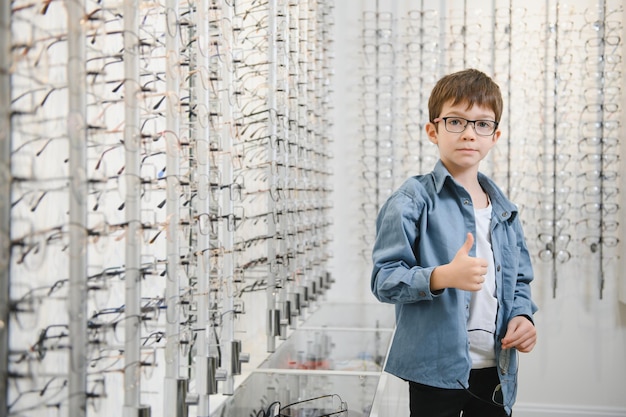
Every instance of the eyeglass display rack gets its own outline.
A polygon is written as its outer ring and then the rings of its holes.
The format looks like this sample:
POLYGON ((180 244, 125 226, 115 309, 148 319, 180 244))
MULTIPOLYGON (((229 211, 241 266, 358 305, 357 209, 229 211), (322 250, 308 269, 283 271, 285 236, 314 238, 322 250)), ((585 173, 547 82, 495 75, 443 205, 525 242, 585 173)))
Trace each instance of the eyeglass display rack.
POLYGON ((329 255, 329 120, 332 55, 332 0, 286 1, 164 0, 160 2, 92 0, 56 2, 16 1, 2 2, 0 36, 1 159, 0 164, 1 272, 0 415, 44 416, 52 409, 60 415, 185 416, 191 407, 197 415, 208 416, 212 395, 232 394, 248 349, 249 328, 262 334, 268 353, 334 283, 326 265, 329 255), (264 318, 246 314, 246 305, 266 304, 264 318))

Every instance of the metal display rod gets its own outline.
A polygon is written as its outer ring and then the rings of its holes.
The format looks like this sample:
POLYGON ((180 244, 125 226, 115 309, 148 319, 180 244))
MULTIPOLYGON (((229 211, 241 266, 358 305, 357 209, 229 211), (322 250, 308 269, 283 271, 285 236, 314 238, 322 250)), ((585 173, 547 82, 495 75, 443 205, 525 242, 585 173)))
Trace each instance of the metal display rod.
MULTIPOLYGON (((167 262, 167 268, 165 292, 167 302, 166 341, 167 360, 165 365, 164 410, 164 415, 171 416, 178 416, 178 383, 180 370, 180 356, 178 352, 180 329, 180 231, 180 203, 179 186, 181 182, 180 169, 181 154, 179 140, 181 136, 179 103, 180 89, 179 53, 180 41, 178 24, 179 14, 179 0, 167 0, 166 5, 165 25, 166 69, 166 89, 168 93, 166 104, 166 129, 164 133, 166 144, 166 216, 167 240, 166 244, 167 262), (177 401, 171 401, 175 397, 177 401)), ((184 405, 184 400, 179 402, 184 405)))
POLYGON ((123 56, 125 81, 124 85, 125 93, 124 101, 125 113, 124 139, 125 151, 125 178, 126 184, 125 207, 128 232, 126 236, 125 257, 126 268, 125 291, 126 310, 124 349, 125 354, 124 377, 124 417, 137 417, 140 408, 140 388, 141 310, 141 277, 140 273, 141 261, 141 180, 141 158, 140 149, 141 145, 140 116, 138 101, 138 95, 140 91, 139 68, 139 45, 141 41, 139 37, 139 5, 137 0, 124 2, 123 14, 124 34, 124 52, 123 56))
POLYGON ((11 32, 10 28, 11 12, 11 2, 3 0, 0 4, 0 104, 0 156, 0 289, 0 415, 8 415, 8 401, 7 396, 9 337, 9 300, 10 278, 10 261, 11 247, 10 242, 11 178, 11 129, 10 106, 3 103, 10 103, 11 93, 10 75, 11 59, 11 32))
POLYGON ((87 364, 88 346, 87 307, 87 253, 85 249, 87 242, 87 204, 86 199, 88 194, 87 177, 87 158, 86 95, 85 91, 86 81, 85 58, 86 54, 84 29, 81 23, 84 13, 84 5, 81 0, 69 1, 67 7, 68 37, 68 52, 67 73, 69 97, 69 112, 67 120, 67 127, 69 142, 69 171, 70 175, 69 212, 70 241, 69 246, 70 257, 68 314, 69 318, 69 338, 72 348, 70 352, 69 381, 69 407, 73 416, 82 417, 87 416, 87 364))

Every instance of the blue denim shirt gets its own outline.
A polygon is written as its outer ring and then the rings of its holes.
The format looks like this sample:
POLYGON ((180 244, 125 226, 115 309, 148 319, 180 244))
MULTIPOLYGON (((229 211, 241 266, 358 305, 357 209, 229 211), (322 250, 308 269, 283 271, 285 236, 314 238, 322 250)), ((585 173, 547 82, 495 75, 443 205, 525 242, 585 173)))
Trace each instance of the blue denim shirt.
MULTIPOLYGON (((455 181, 440 160, 431 173, 410 178, 390 196, 379 212, 376 223, 377 233, 373 251, 372 291, 379 301, 396 304, 396 329, 385 367, 386 371, 403 379, 441 388, 454 389, 467 388, 471 364, 468 345, 467 324, 471 292, 450 288, 434 293, 430 292, 430 277, 434 268, 450 262, 464 243, 468 232, 475 235, 476 230, 472 200, 465 188, 455 181)), ((508 200, 492 180, 479 172, 478 181, 489 196, 492 206, 491 235, 495 266, 498 306, 496 322, 496 356, 505 407, 509 414, 516 397, 517 353, 513 348, 502 351, 500 341, 506 333, 508 320, 521 314, 531 319, 537 308, 531 298, 530 282, 533 278, 533 271, 516 206, 508 200)), ((475 244, 469 255, 475 257, 475 244)))

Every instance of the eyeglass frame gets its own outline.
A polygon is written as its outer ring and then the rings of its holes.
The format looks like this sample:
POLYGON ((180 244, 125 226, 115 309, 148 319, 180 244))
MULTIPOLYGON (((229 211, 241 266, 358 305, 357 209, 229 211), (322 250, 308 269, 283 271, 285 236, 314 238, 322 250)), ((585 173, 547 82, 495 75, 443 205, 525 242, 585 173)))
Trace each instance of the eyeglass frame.
POLYGON ((471 123, 475 133, 479 136, 485 136, 483 137, 493 136, 496 132, 499 125, 499 122, 492 120, 483 119, 473 120, 469 120, 462 117, 456 116, 449 116, 445 117, 439 117, 434 119, 432 123, 444 122, 444 127, 448 132, 453 133, 460 133, 464 132, 469 124, 471 123), (488 122, 494 124, 493 131, 489 134, 484 134, 476 132, 476 122, 488 122), (466 122, 462 130, 458 131, 451 131, 448 127, 447 119, 456 119, 461 120, 466 122))
POLYGON ((480 401, 493 406, 505 408, 504 399, 500 403, 497 399, 498 394, 502 395, 502 385, 498 384, 495 386, 491 396, 491 400, 482 397, 476 394, 469 389, 469 387, 465 387, 461 381, 457 379, 457 382, 467 394, 480 401))

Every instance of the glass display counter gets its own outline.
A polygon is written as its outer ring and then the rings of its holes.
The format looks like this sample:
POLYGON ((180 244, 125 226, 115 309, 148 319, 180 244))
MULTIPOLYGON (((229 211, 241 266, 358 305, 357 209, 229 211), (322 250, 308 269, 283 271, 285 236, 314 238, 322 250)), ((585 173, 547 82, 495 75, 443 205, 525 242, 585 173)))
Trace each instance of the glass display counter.
POLYGON ((382 416, 389 409, 389 404, 377 404, 375 397, 381 393, 393 397, 381 383, 387 379, 382 370, 394 330, 394 306, 378 303, 327 303, 321 305, 295 330, 237 388, 234 394, 215 407, 210 417, 250 417, 299 416, 316 417, 328 414, 339 417, 359 417, 382 416))
POLYGON ((274 416, 276 411, 281 410, 281 415, 315 417, 332 413, 338 417, 365 417, 369 416, 380 375, 336 373, 331 374, 308 372, 259 372, 253 373, 241 384, 232 397, 212 413, 210 417, 241 417, 274 416))

